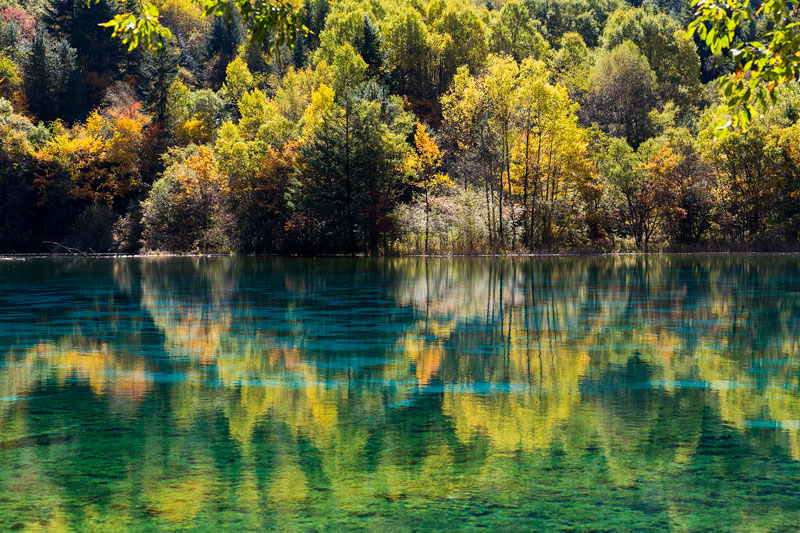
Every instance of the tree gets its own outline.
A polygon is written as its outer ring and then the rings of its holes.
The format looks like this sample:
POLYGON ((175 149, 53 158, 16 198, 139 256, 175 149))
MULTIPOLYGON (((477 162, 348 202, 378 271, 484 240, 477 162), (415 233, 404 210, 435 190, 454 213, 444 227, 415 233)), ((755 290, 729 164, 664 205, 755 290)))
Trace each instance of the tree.
POLYGON ((336 49, 331 64, 331 74, 333 82, 333 88, 338 98, 345 98, 349 95, 352 88, 356 87, 364 81, 368 67, 367 64, 355 50, 351 44, 345 43, 336 49))
POLYGON ((717 125, 731 115, 722 108, 707 112, 703 119, 703 128, 699 135, 705 159, 713 165, 716 176, 714 195, 718 204, 722 209, 717 214, 716 221, 723 230, 729 240, 741 242, 753 242, 764 238, 768 218, 771 210, 777 201, 777 180, 775 160, 778 148, 770 143, 769 132, 777 125, 765 117, 751 123, 746 132, 739 129, 730 131, 724 136, 717 138, 717 125))
POLYGON ((370 16, 364 14, 363 21, 364 27, 360 41, 357 42, 359 54, 367 65, 367 76, 371 78, 379 78, 383 75, 384 63, 383 40, 379 29, 370 16))
POLYGON ((654 235, 665 227, 670 218, 683 216, 683 212, 678 206, 678 197, 674 170, 678 161, 671 146, 668 142, 661 145, 652 141, 642 146, 636 155, 623 141, 613 141, 609 154, 610 165, 606 168, 611 183, 620 196, 620 209, 624 226, 634 238, 637 249, 648 252, 654 235))
POLYGON ((21 69, 17 63, 0 51, 0 97, 9 99, 13 98, 14 92, 22 86, 22 78, 20 74, 21 69))
MULTIPOLYGON (((293 43, 299 31, 307 31, 300 21, 300 11, 294 3, 286 0, 270 0, 266 2, 253 2, 249 0, 210 0, 206 1, 194 0, 203 7, 206 16, 215 16, 218 20, 224 17, 230 20, 239 14, 247 26, 252 28, 251 37, 252 41, 261 42, 270 37, 270 49, 293 43)), ((171 34, 170 30, 160 23, 158 7, 148 0, 136 0, 135 5, 138 9, 134 12, 120 13, 100 25, 112 29, 112 35, 118 38, 132 50, 141 43, 148 48, 158 48, 171 34)), ((89 4, 93 0, 86 0, 89 4)))
POLYGON ((443 36, 439 50, 441 71, 436 75, 436 96, 440 95, 447 91, 458 68, 466 65, 472 73, 479 71, 487 61, 489 48, 489 37, 486 25, 482 20, 477 10, 469 4, 464 2, 445 2, 438 0, 431 4, 429 11, 429 17, 432 29, 439 35, 443 36), (436 3, 445 7, 435 7, 436 3))
POLYGON ((51 176, 46 177, 43 181, 52 181, 60 175, 67 175, 72 184, 71 195, 77 199, 94 204, 104 204, 110 207, 137 191, 141 185, 141 158, 145 142, 145 129, 149 118, 141 113, 140 104, 131 98, 127 98, 119 105, 93 112, 88 119, 85 126, 58 133, 39 152, 40 161, 48 164, 51 176))
POLYGON ((552 69, 556 81, 567 89, 571 99, 578 102, 583 102, 588 94, 590 74, 592 63, 589 50, 580 35, 575 32, 567 32, 561 37, 560 46, 553 59, 552 69))
POLYGON ((390 214, 402 183, 402 157, 407 148, 405 138, 410 124, 397 99, 386 97, 367 86, 344 98, 342 106, 332 109, 301 148, 303 170, 301 183, 304 207, 320 226, 315 232, 318 246, 333 249, 340 247, 354 253, 360 250, 378 251, 383 237, 391 228, 390 214))
POLYGON ((258 89, 254 89, 243 96, 239 103, 240 120, 239 127, 244 137, 249 140, 257 140, 261 143, 275 147, 279 147, 295 136, 296 126, 281 115, 275 105, 274 101, 268 100, 262 91, 258 89))
POLYGON ((426 65, 430 59, 429 38, 429 32, 421 14, 410 6, 402 6, 386 20, 385 41, 387 52, 387 60, 391 70, 391 78, 398 91, 402 94, 409 95, 419 101, 424 100, 430 96, 431 85, 430 78, 426 65))
POLYGON ((668 142, 674 151, 677 161, 674 171, 676 178, 674 184, 677 197, 677 206, 683 216, 672 217, 667 228, 671 240, 676 243, 693 244, 699 243, 711 229, 714 212, 717 208, 715 197, 716 182, 714 169, 707 158, 703 157, 701 143, 693 133, 686 128, 669 128, 663 136, 664 142, 668 142))
POLYGON ((145 103, 150 112, 152 112, 156 122, 166 124, 168 107, 169 89, 175 79, 178 69, 180 55, 177 45, 172 41, 168 39, 161 48, 153 52, 144 63, 141 70, 141 85, 145 103))
POLYGON ((162 178, 155 182, 142 206, 143 237, 145 248, 156 250, 166 246, 169 250, 184 251, 200 250, 205 251, 225 251, 233 248, 232 216, 228 199, 230 188, 227 178, 218 172, 216 159, 211 148, 202 146, 194 149, 194 153, 174 153, 168 155, 169 162, 162 178))
POLYGON ((489 244, 495 247, 494 216, 495 195, 494 190, 494 142, 492 132, 488 127, 486 97, 483 85, 478 78, 471 76, 466 67, 461 67, 455 75, 451 88, 441 99, 443 119, 443 129, 455 160, 453 166, 462 176, 465 191, 469 182, 479 176, 484 190, 488 238, 489 244))
MULTIPOLYGON (((513 190, 518 197, 521 192, 523 238, 531 250, 537 242, 550 244, 553 238, 553 226, 556 219, 564 214, 565 203, 573 191, 586 186, 595 173, 588 154, 585 134, 577 124, 577 105, 571 102, 565 88, 548 83, 549 74, 541 62, 526 60, 520 67, 519 84, 513 96, 515 134, 512 149, 512 180, 513 190)), ((576 219, 566 224, 577 224, 576 219)))
POLYGON ((0 247, 5 250, 25 251, 32 248, 33 243, 37 242, 52 215, 42 208, 35 195, 32 180, 32 176, 35 162, 33 149, 27 137, 33 125, 22 116, 15 114, 10 101, 0 97, 0 247))
POLYGON ((54 41, 47 32, 40 27, 32 40, 30 49, 24 61, 24 84, 30 110, 40 119, 47 121, 59 118, 73 118, 75 111, 75 101, 70 97, 75 88, 76 62, 76 51, 63 40, 54 41))
POLYGON ((203 77, 212 88, 219 89, 224 82, 228 64, 236 57, 245 33, 242 19, 237 10, 233 10, 228 20, 219 17, 215 18, 206 37, 205 50, 205 57, 206 63, 203 69, 203 77))
POLYGON ((650 136, 648 113, 656 106, 655 91, 656 79, 647 60, 632 43, 626 42, 600 56, 591 73, 588 112, 590 120, 598 122, 603 130, 615 136, 624 136, 634 149, 650 136))
POLYGON ((608 51, 630 40, 647 60, 656 77, 656 89, 663 103, 673 101, 684 113, 698 104, 702 94, 702 88, 700 84, 700 60, 693 42, 689 41, 674 19, 666 14, 655 11, 652 7, 620 9, 615 11, 608 19, 603 35, 603 44, 608 51))
POLYGON ((256 85, 254 77, 241 57, 237 57, 226 67, 226 76, 225 81, 220 92, 221 96, 226 100, 227 106, 231 109, 236 109, 239 102, 246 93, 256 88, 256 85))
MULTIPOLYGON (((203 8, 200 4, 185 0, 159 0, 157 5, 159 12, 159 21, 172 32, 175 40, 182 43, 193 53, 197 52, 197 46, 203 44, 203 38, 211 22, 205 15, 203 8)), ((170 37, 164 37, 161 42, 162 46, 170 41, 170 37)))
POLYGON ((319 35, 319 47, 313 56, 315 65, 322 60, 331 63, 336 50, 346 44, 350 44, 355 50, 359 51, 365 42, 364 33, 366 29, 365 20, 372 21, 372 14, 369 5, 355 0, 345 0, 334 4, 333 8, 326 18, 324 28, 319 35))
POLYGON ((414 149, 407 152, 404 162, 405 169, 409 177, 409 183, 414 187, 423 190, 425 205, 425 253, 428 253, 430 226, 430 197, 439 189, 446 186, 452 187, 452 181, 449 176, 440 171, 442 156, 434 138, 428 132, 424 125, 418 121, 414 136, 414 149))
MULTIPOLYGON (((86 102, 91 107, 97 105, 104 95, 105 90, 119 73, 124 64, 129 58, 125 56, 123 47, 115 40, 109 39, 107 31, 99 25, 112 17, 115 12, 114 4, 109 0, 96 0, 90 8, 85 0, 50 0, 42 18, 47 29, 56 39, 65 40, 76 50, 76 61, 85 75, 83 80, 86 102)), ((85 115, 86 110, 81 108, 79 115, 85 115)))
POLYGON ((517 63, 530 56, 536 59, 543 59, 548 47, 547 42, 537 29, 534 19, 530 17, 527 7, 519 0, 509 0, 500 11, 499 16, 492 26, 491 39, 492 48, 495 53, 504 53, 512 56, 517 63))
POLYGON ((482 81, 485 93, 485 104, 488 110, 488 126, 497 152, 498 188, 498 236, 499 244, 502 248, 505 243, 504 218, 504 199, 511 186, 511 155, 513 131, 514 110, 513 96, 517 88, 518 65, 509 57, 492 57, 482 81))
POLYGON ((511 153, 514 131, 514 105, 513 96, 518 85, 519 67, 509 56, 491 56, 485 69, 476 76, 470 76, 465 66, 458 70, 451 88, 441 99, 445 130, 451 138, 451 144, 466 158, 473 159, 470 170, 481 177, 485 195, 490 240, 494 246, 504 246, 506 234, 506 211, 510 206, 504 203, 510 191, 511 169, 512 164, 511 153))
POLYGON ((800 125, 796 123, 773 132, 771 136, 771 143, 779 149, 774 160, 780 176, 775 184, 776 200, 773 206, 773 214, 776 224, 776 234, 785 241, 792 242, 800 242, 800 125))
POLYGON ((782 84, 797 79, 800 72, 800 42, 797 38, 796 27, 796 9, 793 3, 786 0, 768 0, 751 6, 750 1, 730 0, 693 0, 692 5, 695 9, 695 18, 688 26, 687 37, 691 38, 696 33, 706 44, 715 56, 723 56, 735 62, 735 70, 722 78, 721 86, 726 102, 726 110, 732 111, 731 116, 716 130, 719 136, 732 126, 739 126, 746 129, 756 115, 755 104, 765 108, 768 102, 775 104, 777 97, 776 89, 782 84), (757 22, 768 20, 755 39, 743 40, 741 29, 748 24, 757 22))
POLYGON ((565 33, 572 32, 578 33, 586 44, 591 47, 598 46, 603 28, 609 15, 620 6, 621 2, 614 0, 526 0, 526 6, 532 18, 543 22, 546 31, 541 32, 549 39, 551 46, 556 46, 565 33))

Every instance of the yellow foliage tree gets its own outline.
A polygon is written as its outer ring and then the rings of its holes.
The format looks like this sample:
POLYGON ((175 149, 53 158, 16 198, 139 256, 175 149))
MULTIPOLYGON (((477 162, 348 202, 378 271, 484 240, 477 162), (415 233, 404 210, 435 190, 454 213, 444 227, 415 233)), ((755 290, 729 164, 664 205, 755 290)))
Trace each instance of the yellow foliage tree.
POLYGON ((189 157, 177 170, 175 176, 180 188, 180 199, 185 202, 196 204, 201 229, 199 247, 204 250, 212 247, 211 237, 209 233, 209 229, 220 224, 214 224, 219 217, 223 216, 223 205, 230 192, 230 185, 227 176, 219 173, 217 161, 211 148, 200 145, 198 153, 189 157))
POLYGON ((408 176, 410 184, 423 190, 425 201, 425 252, 428 254, 430 208, 430 196, 443 186, 452 187, 453 183, 448 175, 440 172, 442 154, 435 140, 428 132, 424 125, 418 122, 416 128, 414 139, 415 143, 415 149, 408 152, 404 160, 404 166, 408 176))
POLYGON ((116 199, 124 197, 140 184, 140 157, 145 141, 145 128, 149 122, 149 117, 141 113, 139 102, 117 106, 102 111, 95 111, 88 117, 85 127, 79 127, 57 134, 38 154, 39 159, 55 170, 68 173, 75 186, 71 193, 78 198, 111 205, 116 199))

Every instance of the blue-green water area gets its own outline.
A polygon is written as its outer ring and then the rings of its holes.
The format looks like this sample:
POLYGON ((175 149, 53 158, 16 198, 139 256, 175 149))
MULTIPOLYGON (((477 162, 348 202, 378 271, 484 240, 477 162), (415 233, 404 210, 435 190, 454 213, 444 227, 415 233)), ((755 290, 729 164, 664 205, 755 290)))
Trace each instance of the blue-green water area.
POLYGON ((800 526, 800 255, 667 255, 602 257, 309 259, 248 257, 40 258, 0 261, 0 531, 418 531, 422 530, 797 531, 800 526))

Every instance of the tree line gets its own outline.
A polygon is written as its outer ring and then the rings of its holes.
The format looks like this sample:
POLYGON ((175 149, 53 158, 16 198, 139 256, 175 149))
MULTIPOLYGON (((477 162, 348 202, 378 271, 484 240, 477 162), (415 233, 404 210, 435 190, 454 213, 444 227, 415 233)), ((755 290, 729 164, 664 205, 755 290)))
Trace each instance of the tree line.
MULTIPOLYGON (((794 248, 800 236, 800 88, 793 82, 776 89, 776 102, 744 128, 719 136, 716 128, 729 118, 719 80, 734 68, 684 31, 692 16, 689 1, 551 0, 388 2, 381 0, 307 0, 297 8, 307 31, 277 49, 248 38, 253 29, 234 9, 229 17, 206 18, 203 9, 189 0, 161 0, 155 4, 170 35, 159 50, 128 49, 100 25, 121 12, 116 3, 104 0, 87 7, 81 0, 0 1, 0 250, 7 252, 63 251, 172 251, 298 253, 461 253, 498 252, 794 248)), ((758 35, 765 22, 755 20, 737 29, 742 40, 758 35)))

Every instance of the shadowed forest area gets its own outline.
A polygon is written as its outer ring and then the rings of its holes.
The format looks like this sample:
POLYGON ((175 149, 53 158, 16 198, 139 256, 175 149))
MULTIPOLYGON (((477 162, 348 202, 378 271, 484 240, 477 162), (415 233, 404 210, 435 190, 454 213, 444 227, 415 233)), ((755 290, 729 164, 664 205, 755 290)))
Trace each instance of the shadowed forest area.
MULTIPOLYGON (((277 253, 488 253, 562 251, 796 249, 800 228, 800 87, 795 81, 779 88, 777 101, 747 127, 719 137, 714 132, 727 118, 717 79, 732 72, 733 64, 716 58, 700 40, 687 38, 685 30, 694 13, 687 0, 632 1, 612 0, 412 0, 306 0, 296 5, 309 32, 268 54, 269 46, 249 39, 249 27, 234 9, 231 17, 207 17, 192 0, 158 0, 159 20, 173 33, 160 50, 128 49, 101 26, 132 2, 103 0, 88 6, 81 0, 0 0, 0 252, 131 251, 277 253)), ((741 40, 753 40, 770 26, 759 18, 738 28, 741 40)))

